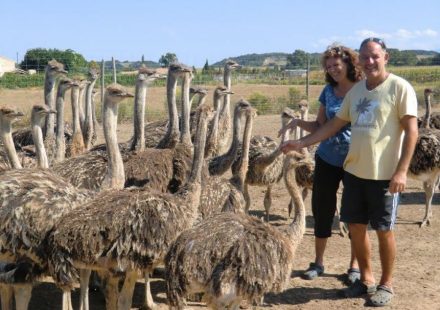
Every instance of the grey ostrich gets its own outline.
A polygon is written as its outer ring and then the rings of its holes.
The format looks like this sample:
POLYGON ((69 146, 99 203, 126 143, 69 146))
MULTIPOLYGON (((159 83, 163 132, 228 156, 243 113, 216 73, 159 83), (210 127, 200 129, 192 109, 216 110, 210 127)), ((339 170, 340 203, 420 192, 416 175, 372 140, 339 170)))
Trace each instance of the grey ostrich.
POLYGON ((251 139, 253 120, 256 114, 256 110, 245 100, 240 100, 236 105, 234 112, 234 137, 229 151, 223 156, 215 158, 208 162, 208 166, 210 173, 204 173, 202 177, 203 182, 199 213, 199 221, 222 211, 231 211, 237 213, 245 211, 245 201, 243 195, 243 187, 248 167, 250 139, 251 139), (228 179, 222 177, 223 166, 224 164, 228 170, 236 156, 241 143, 241 156, 239 162, 234 166, 232 178, 228 179), (246 117, 246 123, 243 132, 243 137, 240 138, 241 119, 243 115, 246 117))
POLYGON ((138 71, 138 76, 136 82, 136 86, 134 108, 134 133, 131 144, 130 151, 145 151, 145 106, 147 94, 147 87, 149 82, 153 80, 151 77, 159 77, 155 71, 144 66, 141 66, 138 71))
POLYGON ((90 83, 90 81, 86 79, 84 79, 80 81, 79 86, 79 115, 82 132, 84 131, 85 115, 85 108, 86 110, 85 103, 86 105, 85 98, 85 94, 87 87, 90 83))
MULTIPOLYGON (((48 169, 48 163, 43 144, 43 138, 41 126, 44 122, 47 114, 53 112, 45 106, 34 106, 32 110, 32 130, 34 135, 33 139, 36 143, 37 153, 41 169, 17 169, 6 171, 0 175, 0 217, 1 221, 0 230, 0 237, 3 241, 0 247, 1 253, 8 254, 7 261, 15 262, 24 258, 31 261, 42 272, 46 270, 46 252, 42 250, 46 235, 61 215, 72 210, 77 204, 86 202, 92 195, 91 191, 79 190, 53 174, 48 169)), ((26 309, 31 295, 32 281, 14 285, 16 304, 16 309, 26 309)), ((2 302, 2 308, 7 309, 11 303, 11 294, 4 294, 9 295, 9 299, 2 302)), ((68 301, 70 295, 65 295, 63 300, 68 301)))
POLYGON ((97 126, 96 116, 93 118, 95 108, 92 102, 92 92, 99 75, 98 71, 95 69, 90 69, 88 75, 89 81, 90 83, 86 85, 85 108, 83 130, 83 134, 85 146, 86 149, 89 150, 91 149, 92 145, 96 140, 96 129, 97 131, 96 124, 97 126))
POLYGON ((80 90, 81 87, 85 87, 86 84, 84 80, 77 79, 72 86, 71 93, 72 122, 73 126, 72 140, 67 149, 66 152, 67 157, 73 157, 84 153, 85 149, 84 141, 82 132, 80 112, 81 109, 80 90))
MULTIPOLYGON (((177 78, 180 76, 184 76, 185 73, 192 73, 192 69, 189 67, 180 63, 171 63, 169 67, 168 75, 167 80, 167 98, 168 114, 169 114, 167 130, 165 134, 156 146, 159 148, 171 148, 176 145, 180 138, 179 121, 176 102, 176 96, 177 78)), ((183 96, 184 101, 187 96, 183 96)), ((146 136, 149 136, 148 132, 146 136)))
POLYGON ((409 177, 423 182, 425 194, 425 205, 426 203, 425 215, 420 225, 422 227, 430 224, 432 215, 432 200, 435 190, 439 186, 440 170, 440 130, 431 128, 429 127, 430 123, 430 115, 431 109, 429 96, 433 91, 430 89, 425 89, 425 102, 426 110, 425 117, 419 130, 418 138, 412 158, 410 163, 408 175, 409 177))
MULTIPOLYGON (((91 199, 96 194, 86 190, 79 190, 47 170, 24 169, 13 171, 8 171, 0 176, 0 217, 3 221, 0 227, 0 238, 7 241, 0 246, 2 250, 29 258, 43 270, 46 270, 47 250, 42 248, 47 234, 52 228, 55 222, 64 214, 68 213, 77 206, 91 199), (10 201, 6 205, 5 201, 10 201)), ((125 91, 121 86, 113 84, 107 87, 104 103, 104 128, 105 138, 108 145, 108 160, 107 173, 102 185, 102 189, 122 189, 124 182, 123 162, 119 152, 116 140, 117 106, 122 99, 133 96, 125 91)), ((46 107, 36 106, 33 110, 33 131, 37 149, 43 146, 41 129, 38 125, 50 111, 46 107)), ((32 285, 27 282, 18 297, 22 305, 27 305, 32 285)), ((63 294, 63 309, 71 309, 70 300, 70 294, 63 294)), ((88 286, 82 285, 82 304, 86 304, 86 296, 84 292, 88 286)), ((44 156, 44 152, 36 152, 44 156)))
POLYGON ((171 309, 183 309, 185 297, 192 293, 203 293, 208 306, 215 309, 238 309, 238 305, 243 299, 252 302, 259 301, 265 293, 282 291, 290 278, 296 248, 302 239, 305 229, 305 215, 304 204, 293 173, 288 173, 294 168, 297 161, 301 158, 291 154, 291 160, 285 162, 284 170, 288 176, 286 185, 290 194, 295 201, 295 216, 290 225, 276 228, 253 217, 245 214, 222 213, 209 218, 204 221, 197 226, 182 233, 172 245, 165 259, 166 270, 167 292, 169 302, 171 309))
MULTIPOLYGON (((45 103, 50 109, 55 110, 55 104, 56 84, 57 78, 66 74, 68 72, 64 70, 64 65, 54 59, 50 60, 45 69, 44 92, 44 97, 45 103)), ((13 134, 14 143, 17 149, 18 149, 24 146, 33 144, 32 135, 30 130, 29 129, 17 131, 13 134)), ((55 134, 54 130, 55 126, 55 116, 53 115, 47 118, 46 123, 44 130, 45 136, 48 130, 51 136, 50 140, 53 146, 55 145, 55 134)))
MULTIPOLYGON (((231 140, 232 128, 232 122, 230 104, 230 99, 232 92, 225 95, 220 111, 219 115, 218 134, 218 143, 219 143, 217 152, 213 154, 216 156, 225 152, 228 148, 231 140)), ((224 67, 224 85, 226 89, 231 90, 231 75, 232 71, 236 69, 241 67, 238 63, 232 60, 226 60, 224 67)))
MULTIPOLYGON (((59 83, 58 86, 56 100, 56 109, 57 113, 56 122, 57 123, 56 130, 56 151, 55 155, 54 162, 60 162, 65 159, 66 147, 65 135, 64 126, 64 105, 65 95, 66 91, 73 87, 71 86, 77 85, 73 80, 66 78, 62 78, 59 83)), ((49 162, 51 162, 51 158, 49 156, 49 162)))
MULTIPOLYGON (((71 287, 77 276, 76 268, 84 268, 98 270, 105 270, 114 269, 126 272, 125 282, 120 294, 107 294, 107 309, 129 309, 131 305, 131 298, 133 290, 139 271, 150 273, 154 267, 162 261, 171 243, 184 230, 191 227, 197 215, 201 189, 201 174, 203 162, 203 153, 206 136, 208 118, 213 112, 209 105, 203 104, 198 109, 199 120, 195 144, 194 157, 190 176, 188 182, 174 195, 142 190, 127 189, 120 191, 109 192, 82 206, 65 217, 61 219, 52 233, 49 237, 48 249, 51 257, 50 262, 56 282, 67 289, 71 287)), ((148 307, 154 307, 149 289, 146 298, 148 307)), ((111 275, 107 285, 117 285, 117 281, 113 281, 111 275)), ((110 287, 109 291, 118 292, 117 287, 110 287)))
POLYGON ((22 167, 20 160, 16 153, 12 136, 12 123, 21 118, 24 114, 11 108, 5 107, 0 107, 0 136, 3 143, 4 148, 0 152, 0 172, 12 168, 17 169, 21 169, 22 167))
MULTIPOLYGON (((223 86, 218 86, 214 91, 213 99, 215 112, 216 111, 214 119, 210 125, 206 146, 205 155, 206 159, 207 158, 218 156, 224 153, 227 149, 221 151, 221 146, 220 139, 221 141, 220 131, 226 132, 221 128, 222 124, 220 122, 222 115, 222 99, 229 94, 234 94, 230 90, 223 86)), ((227 124, 232 130, 232 126, 228 122, 224 122, 223 125, 227 124)))
POLYGON ((424 116, 418 117, 418 127, 421 128, 426 128, 426 124, 425 123, 427 119, 429 119, 429 123, 428 124, 429 128, 431 128, 440 129, 440 113, 438 112, 432 112, 431 108, 431 99, 433 94, 437 94, 440 93, 440 91, 436 91, 432 89, 428 88, 427 87, 424 91, 424 96, 425 104, 426 108, 424 116))
MULTIPOLYGON (((122 150, 122 155, 124 159, 125 181, 125 186, 148 187, 163 192, 169 191, 174 192, 184 183, 191 165, 190 162, 192 158, 192 148, 181 143, 177 143, 173 149, 146 149, 142 151, 130 152, 126 144, 121 143, 119 146, 123 145, 122 150)), ((98 147, 93 151, 74 158, 70 158, 59 164, 54 165, 53 169, 55 173, 63 177, 74 185, 83 188, 99 191, 104 178, 107 164, 107 155, 105 151, 105 147, 98 147)), ((137 100, 142 99, 139 95, 149 82, 159 77, 154 71, 150 70, 142 72, 138 75, 138 80, 136 86, 137 100)), ((139 128, 139 135, 141 135, 144 128, 143 123, 143 119, 141 116, 139 124, 135 124, 135 128, 139 128)))
MULTIPOLYGON (((284 156, 279 148, 279 145, 272 138, 265 136, 254 136, 251 141, 249 160, 249 166, 244 187, 244 195, 246 202, 246 211, 248 212, 251 202, 248 186, 265 186, 266 190, 264 200, 264 205, 266 213, 266 219, 268 222, 270 209, 272 203, 271 192, 273 185, 279 182, 283 175, 283 164, 284 156)), ((294 113, 290 108, 285 108, 281 114, 281 121, 283 127, 294 117, 294 113)), ((288 139, 288 136, 284 136, 283 141, 288 139)))

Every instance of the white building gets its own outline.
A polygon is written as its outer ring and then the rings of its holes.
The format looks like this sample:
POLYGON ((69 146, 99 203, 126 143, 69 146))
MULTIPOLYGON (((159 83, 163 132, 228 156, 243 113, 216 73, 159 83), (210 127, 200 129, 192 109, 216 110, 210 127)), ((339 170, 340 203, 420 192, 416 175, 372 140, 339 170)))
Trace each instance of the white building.
POLYGON ((0 77, 4 75, 3 74, 7 72, 11 72, 15 71, 16 67, 16 65, 15 61, 2 56, 0 56, 0 77))

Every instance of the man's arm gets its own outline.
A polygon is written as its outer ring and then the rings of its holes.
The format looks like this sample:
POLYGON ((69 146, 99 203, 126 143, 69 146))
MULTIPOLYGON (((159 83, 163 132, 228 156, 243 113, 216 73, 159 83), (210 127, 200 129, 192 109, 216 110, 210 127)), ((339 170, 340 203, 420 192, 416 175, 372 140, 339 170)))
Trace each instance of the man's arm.
POLYGON ((405 115, 400 121, 400 123, 403 128, 404 132, 404 136, 402 148, 401 156, 399 160, 395 171, 390 181, 389 188, 389 192, 392 193, 401 192, 405 190, 406 183, 407 179, 407 174, 410 162, 414 151, 418 136, 417 120, 415 116, 405 115))
POLYGON ((344 121, 336 116, 328 121, 317 129, 315 132, 297 140, 291 140, 287 141, 281 145, 281 150, 286 153, 292 150, 298 150, 305 147, 312 145, 328 138, 334 135, 343 127, 349 123, 348 121, 344 121))

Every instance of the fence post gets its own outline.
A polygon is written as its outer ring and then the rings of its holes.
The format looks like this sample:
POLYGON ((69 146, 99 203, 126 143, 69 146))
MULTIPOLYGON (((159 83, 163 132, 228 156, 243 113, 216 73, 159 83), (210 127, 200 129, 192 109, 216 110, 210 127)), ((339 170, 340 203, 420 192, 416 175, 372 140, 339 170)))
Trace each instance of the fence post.
POLYGON ((105 73, 105 63, 103 59, 102 58, 101 65, 101 103, 103 106, 104 97, 105 81, 104 75, 105 73))
POLYGON ((309 101, 309 81, 310 65, 310 56, 311 55, 307 54, 307 63, 306 80, 306 97, 308 103, 309 101))
POLYGON ((113 56, 112 58, 113 74, 113 83, 117 83, 116 73, 116 69, 115 60, 113 56))

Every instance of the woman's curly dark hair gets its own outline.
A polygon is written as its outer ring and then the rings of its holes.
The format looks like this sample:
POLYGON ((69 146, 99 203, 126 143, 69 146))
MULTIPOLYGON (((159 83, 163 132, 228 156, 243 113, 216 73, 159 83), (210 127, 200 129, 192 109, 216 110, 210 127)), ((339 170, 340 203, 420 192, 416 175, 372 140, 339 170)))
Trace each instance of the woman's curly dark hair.
POLYGON ((326 61, 330 58, 341 58, 343 62, 347 65, 347 77, 351 82, 356 82, 362 79, 362 72, 358 64, 358 54, 353 50, 347 47, 339 45, 330 45, 327 49, 323 54, 321 58, 321 64, 325 72, 325 79, 327 83, 334 87, 338 84, 331 76, 326 70, 326 61))

